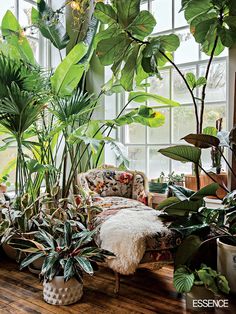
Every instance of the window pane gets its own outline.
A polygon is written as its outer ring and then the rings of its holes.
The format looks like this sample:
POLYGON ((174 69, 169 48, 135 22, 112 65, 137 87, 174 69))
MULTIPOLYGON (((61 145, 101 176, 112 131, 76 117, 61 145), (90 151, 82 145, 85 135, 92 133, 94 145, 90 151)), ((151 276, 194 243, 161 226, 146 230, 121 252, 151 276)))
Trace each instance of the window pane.
POLYGON ((128 147, 128 155, 130 162, 130 168, 134 170, 138 170, 141 171, 146 172, 145 165, 145 158, 146 160, 145 152, 145 148, 143 147, 128 147))
POLYGON ((190 163, 184 163, 177 161, 172 160, 172 172, 173 170, 176 174, 180 174, 184 173, 187 174, 191 174, 192 172, 192 164, 190 163))
POLYGON ((145 126, 138 124, 132 123, 132 124, 125 126, 125 143, 140 144, 145 144, 145 126))
POLYGON ((174 143, 178 143, 182 137, 186 136, 187 134, 192 133, 196 131, 196 125, 194 113, 194 107, 192 106, 179 106, 181 107, 173 108, 172 123, 172 131, 173 141, 174 143))
MULTIPOLYGON (((181 104, 186 103, 192 103, 192 99, 190 93, 187 88, 182 78, 177 71, 174 70, 173 73, 173 99, 176 101, 180 102, 181 104)), ((187 68, 180 68, 181 72, 185 75, 190 72, 194 73, 196 76, 196 68, 194 67, 189 67, 187 68)))
POLYGON ((170 141, 170 109, 166 108, 162 108, 164 109, 157 110, 162 113, 165 117, 166 118, 165 123, 163 126, 155 128, 148 128, 148 143, 153 144, 168 144, 170 141))
POLYGON ((157 0, 159 1, 153 0, 151 3, 152 13, 156 19, 157 24, 154 30, 154 32, 160 32, 171 29, 172 27, 172 0, 157 0))
POLYGON ((9 0, 7 1, 1 1, 0 10, 0 24, 2 20, 2 19, 5 14, 7 10, 11 10, 13 14, 15 14, 14 10, 15 6, 15 1, 13 0, 9 0))
MULTIPOLYGON (((22 27, 26 27, 32 25, 31 16, 31 11, 33 6, 31 3, 24 1, 20 0, 22 1, 19 1, 19 22, 22 27)), ((29 28, 27 28, 26 31, 26 35, 33 35, 37 37, 38 33, 38 31, 37 33, 34 28, 33 32, 34 31, 32 34, 32 30, 29 28)), ((35 8, 37 7, 35 6, 34 6, 35 8)))
MULTIPOLYGON (((170 98, 170 71, 168 70, 164 70, 166 71, 162 71, 161 74, 162 80, 159 79, 155 77, 151 77, 149 80, 150 85, 149 89, 149 92, 155 94, 163 96, 163 97, 170 98)), ((149 101, 148 104, 150 106, 156 106, 157 104, 157 103, 153 101, 149 101)))
MULTIPOLYGON (((3 151, 0 152, 1 163, 0 172, 1 173, 6 170, 7 166, 8 168, 9 163, 13 162, 16 158, 16 148, 14 147, 9 147, 7 150, 3 151)), ((9 182, 13 185, 15 181, 15 170, 9 172, 9 182)))
POLYGON ((199 59, 199 46, 195 41, 188 29, 181 31, 175 34, 179 36, 180 40, 180 47, 178 48, 174 54, 174 58, 176 63, 184 63, 191 62, 195 61, 199 59))
POLYGON ((28 40, 30 44, 34 54, 34 56, 37 62, 38 61, 39 63, 39 45, 38 41, 31 38, 28 38, 28 40))
POLYGON ((187 25, 187 21, 185 19, 184 14, 183 12, 179 12, 181 8, 181 0, 175 0, 175 28, 180 27, 187 25))
MULTIPOLYGON (((225 101, 226 99, 226 62, 216 62, 212 64, 209 75, 208 80, 206 92, 206 101, 225 101)), ((205 76, 206 69, 206 65, 202 66, 200 66, 200 76, 205 76)), ((201 89, 200 92, 201 94, 201 89)))
POLYGON ((144 1, 146 2, 141 3, 141 11, 144 10, 148 10, 148 1, 144 1))
POLYGON ((210 126, 215 126, 216 124, 216 120, 222 118, 223 118, 223 123, 222 127, 225 131, 226 127, 226 105, 224 104, 216 105, 218 104, 213 104, 211 105, 207 105, 205 106, 204 117, 204 122, 203 126, 205 127, 210 126))
POLYGON ((159 177, 161 172, 164 172, 166 176, 167 175, 168 175, 170 171, 169 167, 170 163, 170 159, 164 156, 157 152, 160 149, 165 147, 150 147, 149 150, 149 179, 154 179, 159 177))

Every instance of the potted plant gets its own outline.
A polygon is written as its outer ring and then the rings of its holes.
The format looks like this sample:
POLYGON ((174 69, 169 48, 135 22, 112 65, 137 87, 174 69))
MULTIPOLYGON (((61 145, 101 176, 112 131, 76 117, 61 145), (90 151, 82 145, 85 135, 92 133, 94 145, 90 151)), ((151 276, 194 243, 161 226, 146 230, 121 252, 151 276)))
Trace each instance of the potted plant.
POLYGON ((67 305, 72 304, 81 299, 83 292, 83 273, 93 275, 96 262, 104 262, 106 258, 115 256, 112 253, 91 245, 96 230, 90 231, 85 229, 79 232, 77 228, 73 228, 70 222, 66 220, 63 230, 56 237, 41 228, 35 237, 35 240, 23 239, 13 239, 10 241, 10 245, 22 251, 31 253, 21 262, 21 269, 29 265, 33 262, 44 256, 44 260, 41 271, 40 276, 43 281, 43 298, 47 303, 55 305, 67 305))
MULTIPOLYGON (((214 300, 215 296, 219 296, 221 294, 229 294, 229 290, 230 291, 227 279, 222 275, 216 271, 209 267, 203 264, 198 269, 192 270, 188 266, 184 265, 179 266, 175 271, 173 280, 174 286, 178 292, 186 294, 186 309, 189 310, 199 311, 203 311, 202 306, 198 307, 198 300, 202 301, 205 300, 214 300)), ((206 305, 206 307, 204 307, 204 311, 210 311, 215 309, 206 305)))
POLYGON ((149 190, 150 192, 154 192, 162 194, 165 194, 167 190, 168 186, 168 182, 167 184, 164 172, 161 172, 160 176, 158 178, 154 179, 152 179, 149 183, 149 190))

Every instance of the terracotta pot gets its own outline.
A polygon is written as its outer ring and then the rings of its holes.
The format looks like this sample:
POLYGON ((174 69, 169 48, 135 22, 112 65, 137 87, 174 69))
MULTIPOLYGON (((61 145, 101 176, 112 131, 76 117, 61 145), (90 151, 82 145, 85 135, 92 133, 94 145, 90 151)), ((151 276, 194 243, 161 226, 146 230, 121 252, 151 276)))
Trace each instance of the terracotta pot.
POLYGON ((230 290, 232 293, 236 293, 236 246, 227 244, 222 241, 224 240, 217 239, 217 270, 225 276, 229 283, 230 290))
POLYGON ((64 282, 64 277, 62 276, 55 276, 52 281, 48 282, 44 281, 43 286, 43 297, 46 302, 53 305, 69 305, 75 303, 80 300, 83 294, 83 284, 79 283, 75 278, 73 278, 66 282, 64 282))
MULTIPOLYGON (((196 177, 193 175, 185 175, 185 187, 192 190, 196 191, 197 189, 196 177)), ((223 172, 224 173, 218 174, 210 174, 217 182, 223 185, 227 186, 227 174, 223 172)), ((200 186, 201 188, 214 182, 215 181, 211 180, 207 175, 204 174, 200 175, 200 186)), ((227 192, 221 188, 220 187, 217 191, 217 196, 222 199, 223 198, 226 196, 227 192)))
POLYGON ((6 193, 7 191, 7 186, 6 185, 2 183, 1 185, 0 183, 0 192, 2 193, 6 193))
POLYGON ((17 261, 19 257, 19 251, 18 251, 10 246, 9 244, 5 243, 3 243, 2 246, 4 253, 5 251, 6 256, 12 260, 17 261))
POLYGON ((211 291, 207 289, 203 286, 196 286, 194 285, 189 293, 186 293, 186 309, 191 311, 204 312, 210 312, 214 311, 214 308, 198 306, 197 301, 198 300, 213 300, 215 299, 215 295, 211 291))

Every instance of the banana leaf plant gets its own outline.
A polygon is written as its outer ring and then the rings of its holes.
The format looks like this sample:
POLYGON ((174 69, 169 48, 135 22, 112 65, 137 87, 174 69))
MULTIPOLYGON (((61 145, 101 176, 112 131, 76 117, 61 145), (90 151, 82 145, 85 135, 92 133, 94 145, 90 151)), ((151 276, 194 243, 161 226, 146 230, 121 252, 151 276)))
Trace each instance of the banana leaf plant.
POLYGON ((51 281, 56 276, 63 276, 65 281, 67 281, 72 278, 75 278, 82 283, 83 273, 93 275, 96 262, 104 262, 108 258, 113 258, 114 254, 108 251, 99 248, 93 245, 92 243, 95 232, 84 229, 79 231, 73 228, 69 222, 65 222, 64 229, 57 239, 51 234, 41 229, 35 237, 35 240, 19 239, 12 239, 9 244, 14 248, 30 254, 21 262, 20 269, 28 266, 33 262, 40 258, 44 258, 44 260, 40 275, 43 280, 51 281))

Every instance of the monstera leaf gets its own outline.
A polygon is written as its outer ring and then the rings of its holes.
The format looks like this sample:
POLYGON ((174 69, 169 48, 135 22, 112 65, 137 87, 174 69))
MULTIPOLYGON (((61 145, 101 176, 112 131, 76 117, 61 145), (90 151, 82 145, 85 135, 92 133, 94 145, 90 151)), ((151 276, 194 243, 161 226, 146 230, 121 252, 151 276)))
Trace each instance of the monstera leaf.
POLYGON ((53 16, 55 12, 48 6, 44 0, 39 0, 37 4, 38 10, 33 7, 32 6, 31 17, 33 24, 37 26, 44 37, 50 40, 53 45, 60 50, 66 47, 70 39, 64 27, 60 21, 56 20, 53 16))

